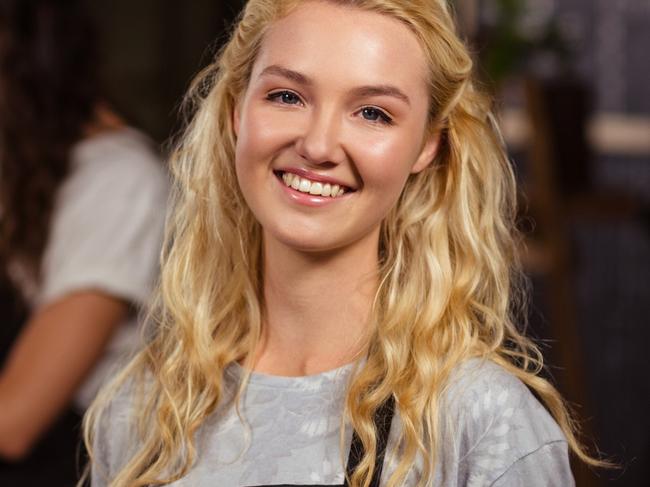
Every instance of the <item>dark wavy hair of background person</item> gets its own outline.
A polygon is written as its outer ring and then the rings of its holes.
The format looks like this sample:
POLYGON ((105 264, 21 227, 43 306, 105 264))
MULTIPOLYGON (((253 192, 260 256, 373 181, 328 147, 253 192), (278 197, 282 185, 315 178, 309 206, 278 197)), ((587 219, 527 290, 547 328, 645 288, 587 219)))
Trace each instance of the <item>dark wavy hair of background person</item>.
POLYGON ((97 42, 92 22, 77 0, 0 0, 0 271, 7 277, 7 263, 16 261, 35 279, 39 278, 42 259, 50 228, 50 222, 57 192, 69 171, 69 155, 72 145, 81 138, 84 125, 91 120, 98 95, 97 42))

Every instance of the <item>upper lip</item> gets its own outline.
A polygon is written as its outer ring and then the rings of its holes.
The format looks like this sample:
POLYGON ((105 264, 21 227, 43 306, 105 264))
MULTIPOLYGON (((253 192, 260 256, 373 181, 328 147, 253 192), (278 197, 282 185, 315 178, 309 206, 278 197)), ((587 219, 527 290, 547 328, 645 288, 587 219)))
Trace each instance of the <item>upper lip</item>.
POLYGON ((307 169, 301 168, 289 167, 287 168, 280 168, 276 170, 278 171, 292 173, 310 180, 323 183, 328 183, 331 185, 338 185, 350 189, 356 189, 351 185, 334 178, 320 174, 314 172, 307 169))

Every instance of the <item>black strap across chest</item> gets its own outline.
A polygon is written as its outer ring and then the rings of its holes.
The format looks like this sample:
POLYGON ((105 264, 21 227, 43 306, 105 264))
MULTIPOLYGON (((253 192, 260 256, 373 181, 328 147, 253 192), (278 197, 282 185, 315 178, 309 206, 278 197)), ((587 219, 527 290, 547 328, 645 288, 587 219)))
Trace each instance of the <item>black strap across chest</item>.
MULTIPOLYGON (((377 438, 375 465, 370 487, 379 487, 380 480, 383 467, 385 454, 392 421, 394 414, 394 399, 391 395, 378 409, 375 414, 374 421, 377 438)), ((350 478, 363 457, 364 453, 363 445, 355 430, 352 440, 346 470, 348 479, 350 478)), ((347 478, 346 480, 343 487, 348 487, 347 478)))

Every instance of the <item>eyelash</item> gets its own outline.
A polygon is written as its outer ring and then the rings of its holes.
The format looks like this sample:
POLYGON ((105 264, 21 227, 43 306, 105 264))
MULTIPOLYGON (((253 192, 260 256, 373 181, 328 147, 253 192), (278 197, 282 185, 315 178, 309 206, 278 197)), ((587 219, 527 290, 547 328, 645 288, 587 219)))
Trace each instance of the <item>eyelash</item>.
MULTIPOLYGON (((365 110, 372 110, 378 114, 379 119, 375 120, 363 119, 371 123, 376 124, 393 125, 393 120, 386 113, 379 109, 375 107, 371 106, 361 107, 360 111, 362 112, 365 110)), ((290 91, 285 90, 277 92, 271 93, 267 95, 267 99, 270 101, 287 105, 292 105, 295 103, 284 103, 280 101, 281 97, 288 94, 293 96, 300 100, 300 96, 290 91)))

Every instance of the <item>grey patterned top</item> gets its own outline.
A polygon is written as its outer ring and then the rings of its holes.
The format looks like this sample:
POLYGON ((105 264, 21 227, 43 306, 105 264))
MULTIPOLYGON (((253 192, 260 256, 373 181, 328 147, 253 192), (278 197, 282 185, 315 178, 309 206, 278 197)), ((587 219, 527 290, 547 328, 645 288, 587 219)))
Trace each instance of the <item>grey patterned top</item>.
MULTIPOLYGON (((241 412, 246 424, 242 423, 233 407, 225 403, 200 429, 197 438, 199 458, 185 478, 170 484, 176 487, 224 486, 233 487, 272 485, 342 485, 348 452, 340 449, 339 430, 346 384, 353 366, 347 366, 316 375, 303 377, 280 377, 253 373, 242 403, 241 412)), ((472 487, 488 486, 565 487, 575 485, 569 466, 566 441, 560 429, 544 408, 519 380, 494 363, 471 360, 458 369, 444 398, 444 418, 433 487, 467 486, 472 487)), ((108 485, 107 478, 113 477, 129 458, 135 444, 130 437, 132 410, 129 388, 125 388, 114 400, 102 426, 96 433, 95 448, 97 464, 93 469, 92 486, 108 485)), ((392 426, 382 481, 383 486, 396 465, 395 439, 400 427, 399 417, 396 413, 392 426)), ((232 391, 244 373, 237 364, 226 369, 227 384, 232 391)), ((405 483, 407 487, 415 486, 421 470, 421 459, 413 467, 405 483)), ((345 444, 350 445, 352 432, 348 432, 345 444)))

